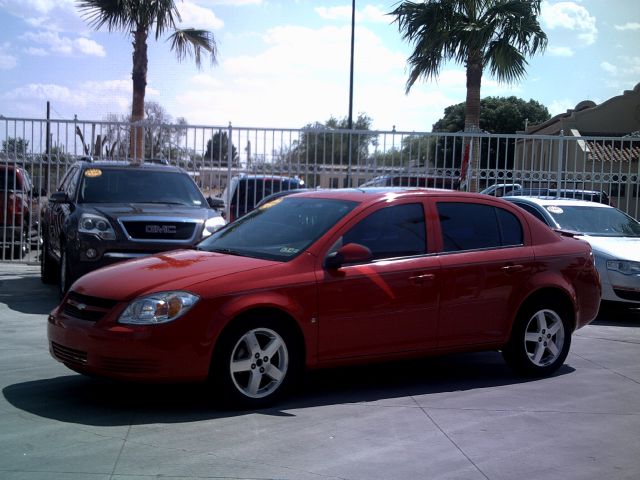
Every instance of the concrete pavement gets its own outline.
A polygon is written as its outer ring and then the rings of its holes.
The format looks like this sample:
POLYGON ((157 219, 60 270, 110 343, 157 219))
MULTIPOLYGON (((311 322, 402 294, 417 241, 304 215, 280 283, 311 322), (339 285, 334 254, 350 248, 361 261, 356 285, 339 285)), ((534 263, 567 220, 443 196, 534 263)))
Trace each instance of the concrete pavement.
POLYGON ((333 370, 310 374, 295 395, 274 409, 252 412, 219 411, 209 405, 200 386, 142 386, 95 380, 75 374, 49 356, 46 339, 46 314, 57 304, 56 288, 40 284, 38 267, 0 262, 0 478, 7 480, 144 480, 152 478, 175 479, 491 479, 640 479, 640 314, 609 312, 594 324, 577 332, 566 365, 552 378, 526 381, 513 375, 496 352, 461 355, 378 366, 333 370))

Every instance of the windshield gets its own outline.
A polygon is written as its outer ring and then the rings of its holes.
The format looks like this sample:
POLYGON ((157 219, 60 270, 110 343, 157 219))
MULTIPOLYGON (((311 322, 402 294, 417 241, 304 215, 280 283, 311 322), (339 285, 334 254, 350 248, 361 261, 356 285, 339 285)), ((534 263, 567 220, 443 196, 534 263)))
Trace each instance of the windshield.
POLYGON ((599 236, 609 236, 640 237, 640 223, 622 212, 614 208, 604 208, 584 206, 547 206, 546 209, 560 226, 564 230, 579 232, 586 235, 599 236))
POLYGON ((205 206, 205 199, 195 184, 186 174, 176 171, 160 171, 136 169, 89 168, 84 171, 80 192, 79 202, 84 203, 159 203, 198 207, 205 206))
POLYGON ((198 245, 197 249, 281 261, 287 261, 301 253, 356 206, 358 202, 321 198, 302 198, 287 197, 277 199, 260 207, 219 231, 198 245))

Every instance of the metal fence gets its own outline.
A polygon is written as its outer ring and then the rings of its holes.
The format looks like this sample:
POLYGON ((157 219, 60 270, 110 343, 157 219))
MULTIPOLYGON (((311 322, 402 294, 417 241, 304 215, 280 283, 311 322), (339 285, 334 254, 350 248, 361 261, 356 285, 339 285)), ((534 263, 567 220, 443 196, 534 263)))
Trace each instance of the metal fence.
POLYGON ((375 179, 377 184, 400 185, 415 185, 412 179, 421 178, 424 186, 478 191, 495 184, 518 184, 525 188, 559 188, 604 191, 610 198, 612 203, 635 218, 639 217, 640 136, 604 137, 497 135, 482 133, 427 133, 417 132, 340 130, 317 127, 301 129, 274 129, 222 126, 141 123, 134 125, 119 122, 0 118, 0 200, 0 223, 3 245, 0 260, 36 262, 39 256, 41 236, 39 214, 48 194, 56 189, 68 166, 83 157, 89 156, 95 159, 138 161, 132 154, 131 144, 136 142, 143 147, 144 159, 163 159, 188 171, 206 195, 219 196, 231 178, 240 175, 259 175, 297 177, 308 187, 337 188, 360 186, 375 179), (16 191, 17 174, 13 165, 23 168, 31 178, 32 186, 25 192, 16 191))

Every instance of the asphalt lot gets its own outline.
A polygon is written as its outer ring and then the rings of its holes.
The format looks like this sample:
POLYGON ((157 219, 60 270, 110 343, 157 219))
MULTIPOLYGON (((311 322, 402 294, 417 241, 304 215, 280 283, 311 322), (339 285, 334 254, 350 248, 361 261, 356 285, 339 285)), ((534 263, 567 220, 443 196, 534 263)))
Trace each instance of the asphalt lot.
POLYGON ((513 375, 496 352, 448 356, 418 361, 310 373, 296 394, 277 408, 252 412, 219 411, 209 405, 201 386, 142 386, 101 381, 77 375, 49 356, 46 339, 46 315, 57 303, 55 288, 40 283, 38 266, 0 263, 0 476, 3 480, 150 479, 364 479, 640 479, 640 313, 607 311, 595 323, 577 332, 566 365, 552 378, 526 382, 513 375))

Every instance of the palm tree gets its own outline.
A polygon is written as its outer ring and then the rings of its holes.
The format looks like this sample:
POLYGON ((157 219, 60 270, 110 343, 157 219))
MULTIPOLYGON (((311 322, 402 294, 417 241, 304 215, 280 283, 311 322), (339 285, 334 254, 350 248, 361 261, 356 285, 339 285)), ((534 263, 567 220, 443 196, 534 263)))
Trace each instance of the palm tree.
MULTIPOLYGON (((176 24, 181 18, 174 0, 80 0, 78 4, 83 16, 92 28, 98 30, 105 25, 110 32, 118 30, 132 36, 133 42, 133 66, 132 70, 133 92, 131 119, 132 123, 144 120, 144 103, 147 81, 148 56, 147 51, 147 39, 151 31, 157 40, 169 30, 173 32, 169 37, 171 49, 180 61, 187 57, 193 57, 197 67, 201 67, 203 52, 207 52, 213 65, 216 61, 217 47, 213 34, 207 30, 195 29, 177 29, 176 24)), ((141 162, 144 156, 142 126, 132 127, 130 154, 135 161, 141 162)))
POLYGON ((471 132, 479 130, 480 114, 480 94, 482 75, 486 66, 499 81, 513 83, 525 76, 527 63, 526 58, 546 48, 547 38, 537 19, 540 12, 541 0, 426 0, 422 2, 404 1, 392 12, 404 39, 414 46, 414 50, 408 60, 410 70, 406 88, 407 94, 418 79, 437 77, 444 63, 451 60, 466 66, 466 87, 465 132, 471 132))

